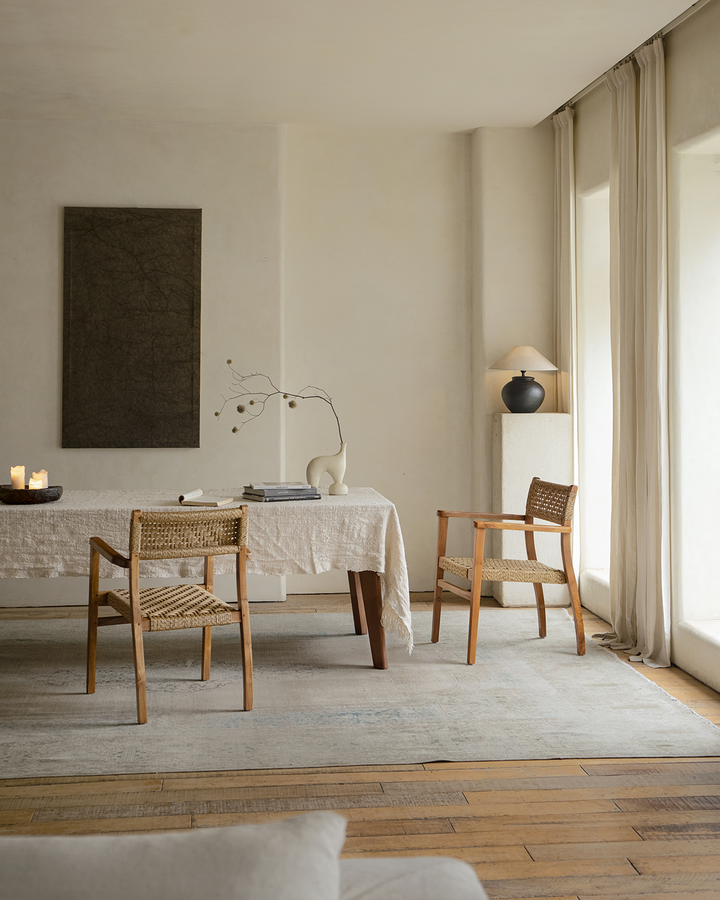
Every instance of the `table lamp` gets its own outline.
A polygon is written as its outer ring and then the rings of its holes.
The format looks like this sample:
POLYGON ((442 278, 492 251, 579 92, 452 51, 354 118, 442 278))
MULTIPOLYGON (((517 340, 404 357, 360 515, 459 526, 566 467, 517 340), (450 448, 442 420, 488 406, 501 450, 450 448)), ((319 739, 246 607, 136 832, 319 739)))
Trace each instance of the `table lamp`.
POLYGON ((539 408, 545 398, 545 391, 542 385, 531 376, 526 376, 526 371, 557 371, 557 367, 531 346, 516 346, 488 368, 504 370, 519 370, 521 375, 515 376, 503 387, 501 395, 506 406, 512 413, 533 413, 539 408))

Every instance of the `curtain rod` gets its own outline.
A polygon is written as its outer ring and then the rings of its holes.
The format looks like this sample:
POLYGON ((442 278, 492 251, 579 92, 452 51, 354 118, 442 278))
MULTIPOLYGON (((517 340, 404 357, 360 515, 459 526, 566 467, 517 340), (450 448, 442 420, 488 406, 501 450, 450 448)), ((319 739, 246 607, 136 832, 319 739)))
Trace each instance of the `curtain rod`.
MULTIPOLYGON (((560 111, 566 107, 571 106, 587 94, 604 81, 608 73, 617 67, 616 66, 631 59, 649 41, 644 41, 643 43, 617 63, 612 66, 601 75, 563 104, 553 115, 560 111)), ((653 40, 659 36, 663 37, 676 27, 681 24, 710 2, 712 0, 698 0, 694 4, 657 32, 650 40, 653 40)))

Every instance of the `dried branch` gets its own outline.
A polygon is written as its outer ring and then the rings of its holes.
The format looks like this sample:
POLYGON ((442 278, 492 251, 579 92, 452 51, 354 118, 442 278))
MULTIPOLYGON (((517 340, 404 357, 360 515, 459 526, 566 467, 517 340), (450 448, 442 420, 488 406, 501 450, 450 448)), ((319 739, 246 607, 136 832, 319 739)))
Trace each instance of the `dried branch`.
POLYGON ((343 440, 340 421, 330 396, 324 389, 309 384, 299 392, 295 393, 282 390, 275 385, 271 378, 263 373, 242 374, 233 368, 232 360, 228 360, 227 364, 232 374, 231 394, 227 397, 223 396, 223 403, 219 411, 214 412, 219 419, 228 403, 240 400, 235 409, 243 418, 240 424, 233 427, 232 432, 237 433, 246 425, 264 412, 266 403, 273 397, 280 395, 288 402, 288 407, 292 409, 297 408, 297 400, 318 399, 329 405, 336 420, 341 445, 343 440))

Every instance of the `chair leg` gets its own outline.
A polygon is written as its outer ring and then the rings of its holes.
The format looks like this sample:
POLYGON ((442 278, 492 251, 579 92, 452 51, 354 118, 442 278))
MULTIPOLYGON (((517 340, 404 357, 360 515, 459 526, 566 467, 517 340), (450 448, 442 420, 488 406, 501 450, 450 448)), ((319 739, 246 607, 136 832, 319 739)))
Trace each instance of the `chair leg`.
POLYGON ((481 587, 481 579, 474 579, 472 587, 472 596, 470 608, 468 645, 467 660, 467 665, 474 665, 476 658, 476 654, 479 620, 479 614, 481 587))
POLYGON ((131 625, 132 631, 136 689, 138 724, 146 724, 147 718, 146 683, 142 628, 141 623, 131 625))
POLYGON ((546 637, 546 615, 544 595, 542 584, 536 583, 533 585, 535 593, 538 619, 539 635, 541 639, 546 637))
POLYGON ((439 640, 442 599, 442 588, 438 582, 444 578, 444 571, 439 564, 440 559, 445 556, 446 552, 449 520, 447 516, 441 516, 438 512, 438 532, 437 555, 437 562, 434 591, 433 610, 431 637, 431 642, 438 642, 439 640))
POLYGON ((431 635, 431 642, 439 642, 442 601, 442 588, 438 581, 444 577, 444 573, 439 567, 436 572, 433 606, 432 626, 431 635))
POLYGON ((575 626, 576 636, 577 654, 582 656, 586 653, 584 626, 577 582, 575 577, 570 550, 570 534, 561 534, 561 549, 564 569, 571 600, 571 605, 575 626))
POLYGON ((479 620, 479 612, 481 596, 485 537, 487 530, 476 523, 473 560, 473 570, 469 624, 467 664, 471 665, 475 663, 479 620))
POLYGON ((206 681, 210 679, 212 627, 210 625, 202 628, 202 653, 201 676, 201 680, 206 681))
POLYGON ((96 600, 91 598, 89 603, 88 612, 87 666, 86 691, 89 695, 95 692, 96 682, 96 663, 97 641, 98 619, 98 604, 96 600))
POLYGON ((575 625, 577 652, 578 655, 584 655, 586 651, 585 640, 584 626, 578 588, 573 576, 572 586, 568 578, 568 585, 570 592, 573 616, 575 625))
POLYGON ((253 673, 252 650, 249 627, 249 615, 246 605, 244 610, 241 608, 242 617, 240 623, 242 664, 243 674, 243 709, 247 711, 253 709, 253 673))
POLYGON ((243 709, 249 712, 253 707, 253 673, 252 650, 247 586, 246 557, 247 552, 246 548, 242 548, 237 558, 236 579, 237 584, 238 606, 240 617, 241 650, 243 677, 243 709))
POLYGON ((96 662, 98 615, 98 596, 99 576, 100 554, 91 546, 90 557, 90 566, 88 608, 87 668, 86 685, 86 692, 90 694, 95 692, 96 680, 96 662))

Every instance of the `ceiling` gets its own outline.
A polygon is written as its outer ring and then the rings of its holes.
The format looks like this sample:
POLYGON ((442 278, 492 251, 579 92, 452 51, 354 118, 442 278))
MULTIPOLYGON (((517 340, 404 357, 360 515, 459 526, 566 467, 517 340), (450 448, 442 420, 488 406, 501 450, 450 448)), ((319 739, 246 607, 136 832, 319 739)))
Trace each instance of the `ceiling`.
POLYGON ((0 0, 0 118, 49 118, 254 123, 301 123, 316 126, 464 131, 481 126, 533 126, 687 8, 689 0, 0 0))

